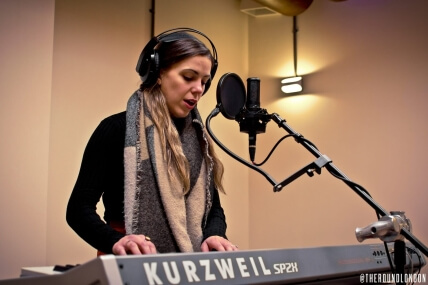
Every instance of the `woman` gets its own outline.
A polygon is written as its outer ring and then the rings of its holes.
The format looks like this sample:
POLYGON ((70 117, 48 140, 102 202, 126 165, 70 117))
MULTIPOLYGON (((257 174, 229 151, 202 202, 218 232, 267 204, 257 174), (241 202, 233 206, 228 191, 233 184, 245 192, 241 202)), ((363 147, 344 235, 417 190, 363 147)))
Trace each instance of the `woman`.
POLYGON ((224 193, 222 185, 223 166, 215 153, 196 107, 199 101, 209 86, 217 68, 216 52, 211 40, 214 56, 204 44, 188 32, 205 35, 193 29, 177 29, 168 31, 152 39, 143 50, 137 66, 143 84, 130 98, 126 112, 113 115, 103 120, 92 135, 85 150, 79 175, 69 201, 67 211, 67 221, 77 234, 101 253, 126 254, 146 254, 159 252, 232 251, 238 249, 226 237, 226 223, 224 213, 220 203, 218 190, 224 193), (104 223, 96 213, 96 204, 102 196, 105 208, 104 223))

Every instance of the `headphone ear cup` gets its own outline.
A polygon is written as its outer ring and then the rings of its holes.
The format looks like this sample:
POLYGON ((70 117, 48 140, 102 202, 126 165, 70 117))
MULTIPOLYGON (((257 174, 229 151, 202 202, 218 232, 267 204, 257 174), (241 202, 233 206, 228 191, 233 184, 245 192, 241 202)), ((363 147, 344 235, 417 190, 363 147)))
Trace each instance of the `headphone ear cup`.
POLYGON ((158 68, 159 64, 159 60, 155 50, 154 49, 157 43, 158 43, 158 39, 156 38, 152 38, 151 40, 146 46, 141 53, 141 54, 137 63, 136 70, 140 76, 142 81, 144 85, 147 85, 147 81, 153 80, 153 75, 154 69, 158 68))
POLYGON ((144 54, 140 59, 139 63, 137 66, 137 71, 140 76, 142 81, 145 82, 146 80, 149 76, 149 74, 151 62, 150 57, 152 56, 149 54, 144 54))
POLYGON ((160 66, 159 56, 155 49, 150 56, 150 59, 148 59, 149 64, 148 64, 146 76, 142 79, 144 87, 145 86, 153 86, 156 82, 159 75, 159 64, 160 66))

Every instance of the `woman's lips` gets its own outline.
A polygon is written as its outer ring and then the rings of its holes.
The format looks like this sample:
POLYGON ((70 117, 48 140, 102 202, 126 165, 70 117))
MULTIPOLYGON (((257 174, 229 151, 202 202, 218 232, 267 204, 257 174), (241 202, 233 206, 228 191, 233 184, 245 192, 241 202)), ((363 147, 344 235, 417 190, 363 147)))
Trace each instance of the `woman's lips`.
POLYGON ((197 100, 193 99, 185 99, 184 101, 187 107, 187 108, 192 109, 194 108, 197 102, 197 100))

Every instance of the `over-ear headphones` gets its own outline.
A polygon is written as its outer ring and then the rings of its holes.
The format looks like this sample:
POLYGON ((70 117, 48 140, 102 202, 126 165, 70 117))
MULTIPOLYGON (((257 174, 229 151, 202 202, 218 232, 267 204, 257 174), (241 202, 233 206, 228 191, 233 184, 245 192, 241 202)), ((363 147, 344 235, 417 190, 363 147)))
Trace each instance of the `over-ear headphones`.
POLYGON ((136 69, 141 78, 143 82, 143 86, 153 86, 156 82, 159 76, 160 68, 159 69, 160 62, 159 55, 156 49, 157 45, 162 42, 172 42, 184 38, 192 38, 194 37, 187 34, 185 34, 189 32, 197 34, 202 36, 208 40, 211 45, 212 49, 212 55, 214 59, 214 62, 210 73, 211 77, 208 81, 205 86, 204 95, 210 87, 211 82, 215 75, 217 68, 218 64, 217 55, 216 49, 213 43, 206 35, 199 31, 194 29, 188 28, 174 28, 166 31, 151 39, 147 44, 142 51, 137 64, 136 69))

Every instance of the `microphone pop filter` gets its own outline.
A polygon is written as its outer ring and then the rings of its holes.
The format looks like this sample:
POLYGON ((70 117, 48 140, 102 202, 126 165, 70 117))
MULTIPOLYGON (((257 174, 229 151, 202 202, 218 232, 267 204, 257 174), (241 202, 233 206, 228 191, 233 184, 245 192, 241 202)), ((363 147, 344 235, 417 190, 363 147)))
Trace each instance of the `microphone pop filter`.
POLYGON ((237 74, 233 73, 225 73, 220 79, 217 88, 217 102, 220 110, 224 117, 228 119, 235 119, 245 104, 246 98, 246 93, 244 84, 241 79, 237 74))

